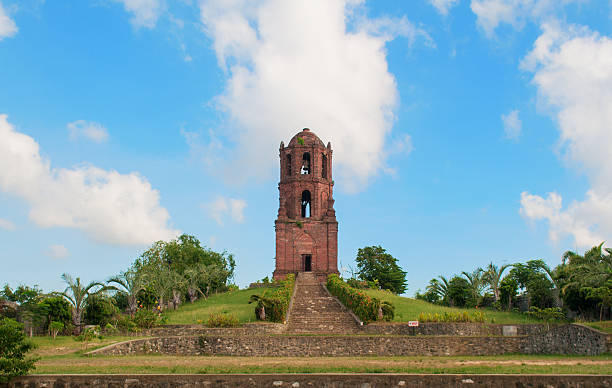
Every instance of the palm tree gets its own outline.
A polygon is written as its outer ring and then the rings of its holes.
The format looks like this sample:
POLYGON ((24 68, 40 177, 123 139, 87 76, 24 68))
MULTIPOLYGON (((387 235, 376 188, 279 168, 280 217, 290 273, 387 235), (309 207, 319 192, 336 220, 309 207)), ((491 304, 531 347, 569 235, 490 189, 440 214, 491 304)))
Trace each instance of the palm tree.
POLYGON ((426 290, 433 293, 438 296, 438 299, 443 302, 448 300, 448 291, 449 281, 443 276, 439 276, 440 280, 436 279, 431 279, 429 284, 426 288, 426 290))
POLYGON ((485 280, 484 272, 482 268, 479 267, 471 273, 466 272, 462 270, 462 275, 464 275, 468 281, 472 290, 473 295, 477 303, 478 304, 483 292, 486 288, 487 284, 485 280))
POLYGON ((493 292, 494 293, 495 301, 499 301, 500 295, 500 283, 502 278, 503 272, 512 264, 506 264, 498 267, 491 262, 488 265, 484 273, 483 279, 493 292))
POLYGON ((105 287, 102 283, 93 281, 86 285, 83 285, 79 277, 76 278, 76 282, 69 273, 64 273, 61 277, 68 286, 61 295, 72 305, 73 313, 73 322, 79 332, 82 324, 82 315, 85 301, 89 295, 97 294, 111 288, 105 287), (100 287, 98 290, 92 291, 95 287, 100 287))
POLYGON ((564 262, 568 261, 569 273, 569 281, 563 288, 564 293, 571 286, 576 286, 587 293, 588 297, 600 299, 600 320, 603 320, 603 315, 604 307, 612 305, 612 249, 608 248, 604 249, 607 254, 602 253, 603 242, 598 246, 593 247, 582 256, 570 251, 566 252, 563 256, 564 262))
MULTIPOLYGON (((114 283, 122 287, 124 289, 119 291, 127 294, 128 312, 132 317, 137 309, 137 296, 140 291, 145 289, 142 277, 139 273, 132 269, 128 270, 128 271, 120 273, 120 275, 110 278, 106 283, 114 283)), ((117 288, 110 286, 115 289, 117 288)))

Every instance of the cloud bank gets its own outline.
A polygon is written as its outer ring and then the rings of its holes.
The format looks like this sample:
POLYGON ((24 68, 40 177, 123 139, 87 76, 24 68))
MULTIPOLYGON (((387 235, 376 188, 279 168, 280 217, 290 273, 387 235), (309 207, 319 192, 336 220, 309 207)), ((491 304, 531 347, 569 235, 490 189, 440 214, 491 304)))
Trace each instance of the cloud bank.
POLYGON ((7 115, 0 115, 0 190, 20 198, 30 205, 29 218, 40 227, 66 227, 80 229, 94 241, 115 245, 147 245, 157 240, 174 238, 180 232, 169 227, 169 213, 159 203, 159 194, 145 178, 135 173, 125 174, 101 169, 91 165, 82 165, 72 169, 52 168, 49 161, 40 156, 39 146, 33 138, 17 131, 7 120, 7 115))
POLYGON ((208 204, 202 206, 207 210, 209 214, 218 224, 222 226, 226 217, 230 217, 235 222, 244 222, 244 210, 247 205, 246 201, 242 199, 228 198, 221 196, 215 200, 208 204))
POLYGON ((8 15, 0 2, 0 41, 6 38, 14 36, 18 31, 18 29, 15 23, 8 15))
POLYGON ((551 239, 555 241, 564 236, 572 235, 579 247, 590 247, 612 237, 612 39, 592 31, 585 27, 573 26, 568 27, 553 23, 543 24, 543 33, 536 41, 532 50, 522 61, 522 68, 533 73, 533 83, 537 88, 540 104, 548 107, 558 124, 563 155, 569 164, 586 173, 591 185, 583 201, 576 201, 563 208, 561 195, 550 192, 546 198, 525 192, 521 194, 521 214, 529 219, 549 221, 551 239))
POLYGON ((429 0, 430 4, 435 7, 438 12, 443 15, 447 15, 452 7, 453 7, 459 3, 459 0, 429 0))
POLYGON ((521 133, 522 129, 522 123, 519 117, 519 110, 513 110, 507 114, 501 114, 501 120, 502 120, 505 137, 509 139, 516 140, 518 139, 521 133))
POLYGON ((165 11, 165 4, 163 0, 115 0, 123 5, 126 11, 132 15, 130 21, 135 28, 154 28, 160 16, 165 11))
POLYGON ((485 33, 488 37, 493 37, 495 32, 496 28, 502 24, 508 24, 517 29, 521 29, 526 21, 531 20, 544 20, 559 11, 566 5, 573 2, 579 2, 584 0, 472 0, 471 5, 471 9, 477 17, 477 25, 482 28, 485 33))
POLYGON ((101 143, 107 141, 109 136, 106 128, 102 125, 98 123, 94 122, 90 122, 83 120, 78 120, 67 124, 67 128, 69 131, 69 136, 71 140, 76 140, 80 138, 84 138, 93 141, 97 143, 101 143))
POLYGON ((265 0, 257 3, 245 0, 206 0, 201 2, 201 20, 214 48, 219 65, 227 76, 225 90, 215 100, 217 109, 224 113, 227 120, 221 129, 232 144, 231 152, 223 149, 223 159, 236 161, 222 168, 221 175, 236 181, 271 177, 277 166, 277 147, 281 140, 287 143, 292 136, 304 127, 309 127, 326 143, 331 140, 334 151, 335 176, 346 189, 358 190, 380 171, 385 169, 385 147, 394 122, 394 110, 398 103, 397 85, 386 61, 385 43, 397 36, 408 36, 408 41, 421 40, 431 46, 431 37, 404 17, 371 19, 356 10, 363 2, 354 0, 265 0))

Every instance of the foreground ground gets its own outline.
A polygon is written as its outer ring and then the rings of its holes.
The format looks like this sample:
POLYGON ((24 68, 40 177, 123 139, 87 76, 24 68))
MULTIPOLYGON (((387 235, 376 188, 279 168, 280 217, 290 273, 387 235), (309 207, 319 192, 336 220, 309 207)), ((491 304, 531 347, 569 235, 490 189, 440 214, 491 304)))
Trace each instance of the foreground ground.
MULTIPOLYGON (((75 341, 70 337, 59 337, 55 340, 46 337, 34 338, 39 347, 34 354, 42 358, 37 362, 34 373, 42 374, 123 373, 320 373, 341 372, 364 373, 466 373, 559 374, 612 374, 612 354, 592 357, 573 356, 525 355, 434 357, 299 357, 294 358, 274 357, 181 356, 154 355, 132 356, 84 356, 83 344, 75 341)), ((110 337, 88 343, 88 350, 126 339, 125 337, 110 337)))

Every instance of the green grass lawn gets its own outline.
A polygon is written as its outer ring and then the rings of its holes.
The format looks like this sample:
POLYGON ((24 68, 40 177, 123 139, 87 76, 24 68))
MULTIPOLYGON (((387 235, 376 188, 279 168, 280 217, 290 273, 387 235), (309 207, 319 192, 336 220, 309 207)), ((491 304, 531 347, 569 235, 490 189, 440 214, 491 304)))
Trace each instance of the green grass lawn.
POLYGON ((579 322, 585 325, 589 326, 597 330, 599 330, 605 332, 609 334, 612 334, 612 321, 597 321, 593 322, 587 322, 585 323, 579 322))
POLYGON ((180 306, 178 310, 174 311, 171 310, 167 312, 168 324, 201 324, 206 322, 210 314, 215 313, 233 314, 237 317, 240 323, 255 321, 254 304, 248 304, 249 298, 252 294, 256 294, 260 295, 267 289, 259 288, 254 288, 211 295, 208 299, 201 299, 193 303, 186 302, 180 306))
POLYGON ((486 322, 493 323, 509 324, 514 323, 541 323, 543 322, 525 314, 513 312, 497 311, 486 309, 468 309, 454 308, 433 304, 420 300, 395 295, 391 293, 379 290, 363 290, 369 295, 393 303, 395 307, 395 313, 394 322, 404 322, 418 319, 420 313, 440 314, 446 312, 462 312, 466 311, 471 312, 479 311, 484 313, 486 322))

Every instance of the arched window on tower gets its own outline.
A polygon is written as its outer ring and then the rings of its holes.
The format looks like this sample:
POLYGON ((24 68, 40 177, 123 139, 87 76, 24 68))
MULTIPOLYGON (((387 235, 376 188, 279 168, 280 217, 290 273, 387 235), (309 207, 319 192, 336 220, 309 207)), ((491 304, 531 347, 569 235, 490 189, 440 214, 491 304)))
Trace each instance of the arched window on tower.
POLYGON ((310 158, 310 154, 307 152, 303 154, 303 158, 302 162, 301 173, 302 175, 306 174, 310 174, 311 162, 310 158))
POLYGON ((326 155, 322 154, 322 170, 321 174, 322 178, 327 178, 327 159, 326 155))
POLYGON ((311 216, 311 195, 310 191, 306 190, 305 189, 302 193, 301 202, 301 215, 303 218, 307 218, 311 216))
POLYGON ((288 177, 291 176, 292 172, 292 158, 291 154, 287 154, 286 157, 286 173, 288 177))

